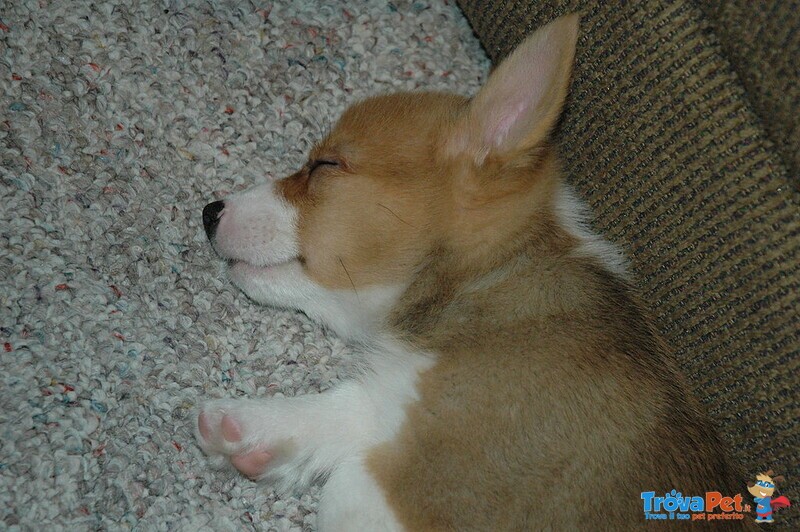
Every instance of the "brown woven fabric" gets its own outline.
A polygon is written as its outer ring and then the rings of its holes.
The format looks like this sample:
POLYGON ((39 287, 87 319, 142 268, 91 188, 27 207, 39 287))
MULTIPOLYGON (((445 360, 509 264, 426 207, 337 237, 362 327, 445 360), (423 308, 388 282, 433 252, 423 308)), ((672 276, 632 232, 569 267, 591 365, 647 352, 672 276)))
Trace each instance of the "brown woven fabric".
MULTIPOLYGON (((798 302, 800 286, 800 197, 782 162, 765 139, 760 121, 750 106, 750 100, 703 11, 694 2, 642 0, 636 2, 566 1, 497 1, 461 0, 460 4, 493 61, 504 56, 531 31, 565 12, 582 11, 582 27, 574 79, 559 136, 569 179, 592 206, 598 229, 625 248, 642 289, 696 392, 727 439, 734 455, 750 475, 770 468, 787 477, 782 493, 800 497, 800 320, 798 302)), ((792 509, 777 515, 778 521, 800 527, 800 513, 792 509)), ((797 31, 800 23, 797 13, 780 21, 797 31)))
POLYGON ((773 0, 768 2, 748 0, 702 0, 700 4, 720 41, 731 63, 746 90, 751 105, 761 119, 762 125, 786 163, 796 187, 800 187, 800 94, 800 0, 773 0))

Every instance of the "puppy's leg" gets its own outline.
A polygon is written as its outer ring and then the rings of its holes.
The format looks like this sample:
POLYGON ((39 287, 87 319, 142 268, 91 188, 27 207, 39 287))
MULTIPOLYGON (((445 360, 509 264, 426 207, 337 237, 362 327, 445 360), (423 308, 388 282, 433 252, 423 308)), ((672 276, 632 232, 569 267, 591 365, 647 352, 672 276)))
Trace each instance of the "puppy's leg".
POLYGON ((377 423, 381 416, 365 385, 358 381, 351 381, 327 393, 290 398, 248 399, 226 399, 210 401, 203 406, 196 419, 196 435, 201 446, 208 454, 225 456, 242 473, 254 479, 269 479, 283 489, 305 485, 317 476, 329 472, 337 463, 375 442, 380 428, 377 423))
POLYGON ((403 530, 385 499, 382 490, 375 480, 367 471, 364 464, 364 454, 343 460, 335 469, 323 488, 317 518, 318 529, 327 532, 346 532, 356 530, 366 530, 378 532, 403 530))

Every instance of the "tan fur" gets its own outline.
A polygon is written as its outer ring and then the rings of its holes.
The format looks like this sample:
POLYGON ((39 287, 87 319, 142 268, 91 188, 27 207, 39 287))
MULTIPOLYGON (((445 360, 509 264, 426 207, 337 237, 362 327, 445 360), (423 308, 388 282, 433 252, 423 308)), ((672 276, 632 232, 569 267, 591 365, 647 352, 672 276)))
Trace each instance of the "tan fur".
MULTIPOLYGON (((283 194, 300 211, 300 252, 308 274, 323 286, 358 290, 367 286, 403 283, 408 288, 392 315, 391 330, 414 346, 437 354, 437 365, 420 377, 420 401, 409 407, 407 420, 397 440, 373 450, 368 463, 401 522, 411 530, 456 530, 587 529, 644 526, 640 492, 654 490, 661 494, 674 488, 693 496, 717 489, 728 496, 740 492, 739 479, 727 463, 722 445, 686 390, 630 286, 607 271, 599 261, 574 254, 578 242, 559 223, 553 205, 562 174, 547 135, 556 120, 566 89, 576 36, 565 36, 556 86, 550 88, 532 130, 509 149, 491 151, 476 138, 481 114, 465 98, 440 93, 408 94, 372 98, 349 109, 328 137, 315 148, 310 159, 337 161, 309 172, 310 165, 281 182, 283 194)), ((578 22, 566 20, 566 31, 578 22)))
POLYGON ((447 123, 466 103, 466 99, 453 95, 428 93, 424 94, 399 94, 366 100, 348 110, 328 137, 313 150, 309 161, 320 159, 340 161, 340 168, 324 166, 318 168, 309 176, 309 165, 281 183, 284 195, 300 212, 301 253, 310 276, 325 287, 347 288, 406 281, 437 237, 443 209, 438 200, 446 193, 447 185, 443 170, 437 172, 434 147, 440 135, 440 123, 447 123))

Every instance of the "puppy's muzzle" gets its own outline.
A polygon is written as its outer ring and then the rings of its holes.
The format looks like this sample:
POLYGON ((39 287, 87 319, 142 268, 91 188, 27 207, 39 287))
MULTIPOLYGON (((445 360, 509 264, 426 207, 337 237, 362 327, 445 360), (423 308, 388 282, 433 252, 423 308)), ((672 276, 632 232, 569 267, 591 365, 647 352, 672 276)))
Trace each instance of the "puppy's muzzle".
POLYGON ((203 210, 202 216, 204 228, 208 238, 211 240, 216 232, 220 217, 225 206, 224 201, 215 201, 205 206, 203 210))

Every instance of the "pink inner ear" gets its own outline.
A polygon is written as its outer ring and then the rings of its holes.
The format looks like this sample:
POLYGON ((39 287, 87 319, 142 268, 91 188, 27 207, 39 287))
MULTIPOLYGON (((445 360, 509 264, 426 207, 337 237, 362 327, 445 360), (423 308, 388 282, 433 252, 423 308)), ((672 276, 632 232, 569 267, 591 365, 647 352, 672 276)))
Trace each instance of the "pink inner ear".
POLYGON ((528 145, 542 139, 532 137, 546 135, 557 117, 568 84, 577 33, 577 17, 571 16, 557 20, 529 36, 491 75, 486 85, 475 99, 473 115, 483 127, 483 139, 488 149, 498 149, 502 152, 528 148, 528 145))
POLYGON ((551 57, 547 46, 536 47, 533 53, 512 57, 511 61, 503 71, 498 71, 494 80, 486 89, 493 95, 480 108, 479 112, 484 114, 486 127, 484 134, 486 145, 502 149, 514 149, 547 112, 543 107, 550 104, 542 101, 549 88, 549 84, 553 82, 551 70, 555 67, 554 61, 558 57, 551 57))
POLYGON ((486 135, 486 140, 487 144, 497 147, 501 146, 511 129, 517 122, 522 114, 527 110, 530 103, 524 101, 514 104, 505 104, 505 109, 501 109, 498 115, 492 118, 492 124, 487 128, 486 135))

